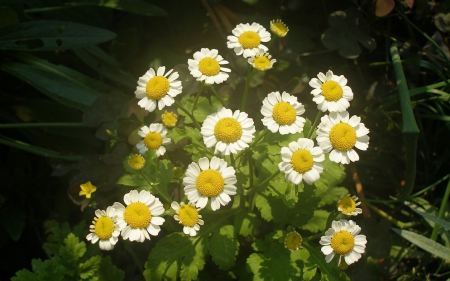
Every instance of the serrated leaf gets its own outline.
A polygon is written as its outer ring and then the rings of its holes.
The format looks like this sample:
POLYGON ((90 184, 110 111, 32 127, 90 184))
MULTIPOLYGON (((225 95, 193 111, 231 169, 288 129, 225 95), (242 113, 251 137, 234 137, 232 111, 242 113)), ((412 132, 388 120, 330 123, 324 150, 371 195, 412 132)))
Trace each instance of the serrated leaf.
POLYGON ((319 203, 319 207, 321 207, 325 205, 334 204, 337 202, 341 195, 345 195, 348 194, 348 190, 346 188, 342 187, 330 187, 330 188, 320 180, 319 180, 315 182, 316 188, 317 186, 316 192, 316 196, 320 198, 321 200, 319 203))
MULTIPOLYGON (((193 114, 195 118, 198 122, 203 122, 206 118, 209 115, 217 111, 210 103, 206 97, 200 96, 198 99, 196 107, 193 113, 193 114)), ((181 103, 185 108, 187 110, 191 113, 194 104, 195 96, 193 95, 187 95, 182 98, 181 103)), ((178 112, 180 115, 185 117, 185 121, 183 121, 187 124, 193 123, 193 122, 189 116, 183 111, 179 109, 178 108, 178 112)))
POLYGON ((102 258, 99 270, 99 277, 101 281, 122 281, 124 278, 124 272, 118 268, 112 263, 111 258, 110 256, 106 256, 102 258))
POLYGON ((260 224, 260 221, 254 213, 243 212, 239 212, 235 217, 234 225, 237 232, 239 234, 245 237, 252 235, 255 235, 260 224))
POLYGON ((84 242, 80 242, 78 237, 73 234, 74 233, 70 233, 64 240, 64 247, 60 247, 59 253, 60 257, 68 264, 76 266, 81 257, 85 254, 86 250, 86 245, 84 242))
POLYGON ((86 261, 78 265, 78 269, 79 275, 81 279, 88 279, 89 277, 97 275, 97 271, 99 270, 101 261, 101 256, 94 256, 92 257, 86 261))
POLYGON ((175 144, 179 142, 181 140, 185 138, 187 138, 187 134, 185 130, 181 128, 176 127, 169 131, 167 135, 175 144))
POLYGON ((228 269, 234 265, 236 252, 237 252, 239 247, 239 243, 235 237, 234 226, 230 225, 225 225, 217 228, 213 231, 211 239, 210 238, 209 248, 212 259, 220 268, 224 270, 228 269))
POLYGON ((284 205, 282 201, 272 196, 265 194, 261 193, 257 195, 255 204, 261 213, 261 217, 267 221, 273 221, 278 222, 285 219, 285 215, 287 211, 287 206, 284 205))
POLYGON ((314 214, 312 218, 308 221, 306 225, 301 226, 301 229, 307 230, 313 233, 324 231, 325 229, 329 212, 322 210, 314 210, 314 214))
POLYGON ((322 276, 322 280, 337 281, 347 281, 351 280, 346 276, 346 274, 336 267, 336 266, 333 262, 327 263, 326 263, 324 254, 320 251, 317 250, 306 243, 302 244, 309 252, 311 261, 315 262, 318 266, 321 272, 322 276))
POLYGON ((43 244, 43 248, 48 255, 58 255, 60 248, 63 244, 64 238, 68 236, 71 232, 71 230, 67 222, 60 224, 55 221, 51 220, 45 222, 46 233, 52 233, 48 237, 46 242, 43 244))

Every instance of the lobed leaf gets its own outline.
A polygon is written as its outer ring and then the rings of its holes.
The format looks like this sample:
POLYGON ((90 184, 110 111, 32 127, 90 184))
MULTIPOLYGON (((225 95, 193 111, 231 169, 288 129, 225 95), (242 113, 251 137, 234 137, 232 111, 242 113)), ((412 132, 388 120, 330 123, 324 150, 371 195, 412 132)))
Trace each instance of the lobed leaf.
POLYGON ((230 225, 224 225, 219 228, 217 228, 213 231, 212 236, 209 242, 209 250, 213 260, 221 269, 225 270, 231 268, 235 263, 235 257, 239 250, 239 243, 235 236, 234 226, 230 225))

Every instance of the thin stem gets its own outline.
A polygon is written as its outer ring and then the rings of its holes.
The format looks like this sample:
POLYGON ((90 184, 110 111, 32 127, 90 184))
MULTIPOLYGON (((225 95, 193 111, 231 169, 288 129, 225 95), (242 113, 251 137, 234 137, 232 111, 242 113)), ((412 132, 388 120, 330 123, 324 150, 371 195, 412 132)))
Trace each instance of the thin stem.
POLYGON ((199 97, 205 85, 202 81, 198 91, 193 104, 192 111, 191 113, 193 114, 193 112, 194 112, 198 102, 199 97))
POLYGON ((265 185, 281 173, 280 172, 279 170, 273 174, 268 178, 262 182, 262 183, 255 187, 246 191, 244 194, 248 195, 256 192, 261 189, 265 187, 265 185))
POLYGON ((268 131, 268 130, 266 127, 261 134, 249 145, 249 147, 242 151, 237 154, 236 159, 240 158, 243 154, 244 152, 248 151, 254 147, 266 134, 268 131))
POLYGON ((148 182, 150 186, 156 189, 159 194, 166 202, 170 204, 172 201, 166 194, 162 192, 158 185, 154 185, 154 183, 150 181, 150 180, 145 173, 141 170, 140 173, 144 179, 148 182))
POLYGON ((219 101, 224 108, 225 106, 225 102, 219 95, 215 89, 213 85, 211 85, 210 88, 212 91, 214 95, 219 101))
POLYGON ((184 107, 182 104, 177 101, 175 101, 175 103, 179 109, 183 111, 187 115, 191 118, 195 126, 200 130, 201 130, 201 128, 199 124, 195 118, 193 114, 192 114, 185 108, 184 107))
POLYGON ((245 107, 248 94, 249 86, 253 71, 252 67, 249 64, 248 67, 248 72, 245 86, 243 99, 242 100, 241 111, 245 111, 245 107))
POLYGON ((141 263, 133 249, 130 243, 125 243, 125 248, 127 251, 132 257, 136 265, 141 273, 145 272, 144 271, 143 267, 141 263))
POLYGON ((230 160, 232 167, 235 167, 235 159, 233 155, 234 154, 230 154, 230 160))
MULTIPOLYGON (((438 214, 437 218, 438 217, 441 220, 444 214, 450 193, 450 179, 446 187, 446 190, 443 198, 442 199, 438 214)), ((434 241, 436 241, 440 228, 440 226, 439 225, 435 223, 430 239, 434 241)))
POLYGON ((314 122, 311 127, 307 137, 308 138, 310 139, 312 137, 313 133, 314 132, 317 125, 323 113, 321 110, 319 110, 314 121, 314 122))
POLYGON ((38 127, 87 127, 82 123, 11 123, 9 124, 0 124, 0 128, 19 128, 38 127))
POLYGON ((248 154, 249 170, 249 187, 252 188, 253 188, 254 182, 254 168, 252 155, 251 150, 248 150, 247 156, 248 154))
POLYGON ((417 222, 413 222, 405 223, 398 220, 389 215, 380 209, 371 204, 367 202, 367 206, 371 209, 376 213, 382 217, 386 219, 393 224, 398 227, 402 229, 409 228, 414 226, 417 225, 417 222))

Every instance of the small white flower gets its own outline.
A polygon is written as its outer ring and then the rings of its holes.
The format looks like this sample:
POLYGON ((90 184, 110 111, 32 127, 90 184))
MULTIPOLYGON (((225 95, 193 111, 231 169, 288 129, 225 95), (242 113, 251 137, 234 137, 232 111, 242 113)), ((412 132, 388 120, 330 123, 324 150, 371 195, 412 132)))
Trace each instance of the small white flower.
POLYGON ((363 123, 360 123, 361 118, 357 116, 353 116, 349 119, 349 113, 345 111, 343 112, 333 112, 328 115, 323 116, 316 132, 317 134, 317 143, 323 150, 326 153, 331 151, 329 156, 330 160, 337 163, 348 164, 359 160, 359 156, 354 149, 355 147, 361 150, 367 150, 369 141, 368 130, 363 123))
POLYGON ((227 43, 227 47, 234 50, 237 56, 243 54, 243 58, 254 57, 260 48, 265 52, 269 51, 267 47, 261 44, 261 42, 269 42, 271 38, 270 34, 264 27, 257 23, 252 23, 252 25, 248 24, 238 24, 232 31, 233 35, 227 36, 228 41, 227 43))
POLYGON ((190 72, 192 76, 196 78, 197 81, 203 81, 207 84, 219 84, 227 80, 229 76, 226 72, 232 71, 228 68, 221 67, 224 64, 228 64, 229 62, 223 59, 222 56, 218 55, 218 50, 214 49, 202 48, 201 50, 193 54, 194 59, 189 59, 188 62, 190 72))
POLYGON ((121 228, 118 222, 118 218, 115 213, 117 212, 113 207, 109 206, 106 211, 97 209, 95 212, 94 222, 93 220, 89 228, 91 232, 85 238, 93 244, 95 244, 98 240, 100 249, 105 250, 113 250, 114 246, 118 241, 118 237, 120 234, 121 228))
POLYGON ((162 145, 166 145, 171 143, 171 139, 166 137, 167 131, 162 124, 157 123, 153 123, 148 127, 144 125, 138 133, 138 135, 144 138, 144 139, 138 142, 136 146, 141 154, 144 154, 147 150, 152 149, 156 150, 156 155, 161 156, 165 154, 166 148, 162 145))
POLYGON ((271 69, 276 61, 276 59, 272 59, 271 55, 260 49, 258 49, 255 56, 253 56, 248 59, 248 63, 257 70, 264 71, 271 69))
POLYGON ((173 218, 179 222, 179 223, 183 225, 183 232, 188 235, 195 236, 200 229, 200 225, 204 225, 204 222, 201 215, 199 215, 200 208, 196 208, 194 202, 190 202, 186 205, 183 201, 179 205, 177 201, 173 201, 171 206, 176 212, 173 218))
POLYGON ((263 124, 272 132, 276 134, 277 130, 281 135, 298 133, 303 131, 304 124, 306 120, 302 117, 299 116, 305 112, 304 106, 299 102, 298 102, 296 97, 284 92, 280 95, 278 91, 267 94, 269 95, 263 100, 263 105, 261 109, 261 113, 264 117, 262 120, 263 124))
POLYGON ((353 100, 353 93, 350 87, 346 86, 347 80, 343 75, 339 76, 333 74, 333 73, 330 69, 326 74, 326 75, 321 72, 318 74, 318 78, 312 78, 309 83, 310 86, 314 88, 310 93, 314 96, 313 101, 318 105, 318 109, 324 112, 328 110, 330 112, 341 112, 345 111, 350 105, 349 101, 353 100))
POLYGON ((357 208, 361 203, 362 202, 358 202, 358 197, 349 195, 342 195, 338 201, 337 206, 338 210, 344 214, 347 215, 355 216, 362 213, 362 209, 361 208, 357 208))
POLYGON ((288 147, 281 147, 282 162, 278 164, 280 171, 284 172, 286 180, 298 185, 302 180, 311 185, 320 178, 320 175, 323 171, 323 166, 318 162, 322 162, 326 159, 320 147, 314 147, 314 143, 312 140, 305 138, 299 138, 298 141, 289 143, 288 147))
POLYGON ((332 222, 332 227, 325 232, 325 236, 321 236, 320 244, 324 246, 321 249, 325 257, 326 262, 329 263, 333 259, 336 254, 339 255, 339 265, 343 256, 346 263, 349 265, 355 262, 361 258, 361 254, 365 253, 365 246, 367 242, 365 235, 357 235, 360 233, 361 229, 354 221, 341 219, 341 220, 332 222))
POLYGON ((164 208, 160 200, 147 191, 143 190, 139 192, 136 190, 131 190, 130 192, 124 195, 124 201, 127 206, 126 207, 117 201, 112 205, 116 210, 116 214, 118 217, 118 223, 121 227, 121 234, 124 240, 142 242, 146 239, 150 240, 150 235, 157 236, 160 231, 160 226, 164 223, 165 219, 159 216, 164 213, 164 208))
POLYGON ((141 99, 138 103, 139 106, 151 112, 155 110, 157 106, 159 110, 174 103, 174 97, 182 92, 182 88, 181 81, 176 80, 179 76, 177 72, 172 73, 173 69, 164 74, 165 70, 165 66, 160 66, 156 73, 151 67, 143 76, 139 78, 137 87, 135 93, 136 98, 141 99))

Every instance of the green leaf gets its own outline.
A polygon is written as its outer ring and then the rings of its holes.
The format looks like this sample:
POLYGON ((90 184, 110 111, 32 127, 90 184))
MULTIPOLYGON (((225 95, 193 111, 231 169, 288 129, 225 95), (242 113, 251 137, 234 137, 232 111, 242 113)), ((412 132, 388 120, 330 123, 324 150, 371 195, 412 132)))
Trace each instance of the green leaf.
POLYGON ((234 226, 230 225, 225 225, 215 229, 212 234, 209 245, 210 252, 212 259, 220 268, 224 270, 228 269, 234 265, 235 261, 235 256, 238 252, 239 244, 235 236, 234 226))
POLYGON ((445 260, 450 261, 450 250, 444 246, 428 238, 413 232, 395 228, 391 229, 402 237, 419 247, 428 252, 441 258, 445 260))
POLYGON ((309 252, 311 261, 315 262, 318 266, 321 272, 322 276, 322 280, 334 281, 349 280, 347 281, 351 280, 346 276, 346 274, 336 267, 335 263, 331 262, 330 263, 326 263, 324 254, 320 251, 317 250, 306 243, 302 244, 309 252))
POLYGON ((81 257, 85 254, 86 250, 86 245, 84 242, 80 242, 78 237, 76 236, 72 233, 70 233, 64 240, 64 247, 60 247, 59 253, 60 257, 64 260, 64 262, 70 265, 77 265, 81 257))
POLYGON ((173 170, 174 166, 173 165, 169 160, 166 159, 159 161, 157 165, 158 169, 157 175, 158 179, 157 183, 158 189, 159 190, 166 194, 164 194, 166 198, 170 198, 169 193, 168 186, 171 180, 173 179, 174 175, 173 170))
POLYGON ((99 277, 101 281, 122 281, 124 278, 124 272, 118 268, 112 263, 111 258, 110 256, 106 256, 102 258, 99 271, 99 277))
POLYGON ((313 233, 324 231, 325 229, 329 212, 328 212, 324 210, 314 210, 314 214, 312 218, 308 221, 306 225, 301 226, 301 229, 307 230, 313 233))
POLYGON ((0 28, 11 25, 19 23, 19 19, 17 14, 15 10, 9 7, 1 6, 0 7, 0 28))
POLYGON ((325 205, 335 204, 337 202, 341 195, 346 195, 348 194, 348 190, 344 187, 328 187, 326 184, 322 183, 324 182, 319 180, 315 182, 315 186, 317 187, 316 192, 316 196, 320 198, 321 200, 319 203, 319 207, 321 207, 325 205), (320 181, 319 183, 317 182, 320 181))
POLYGON ((78 265, 78 269, 79 275, 81 279, 86 279, 92 276, 96 276, 98 271, 100 267, 101 260, 101 256, 94 256, 92 257, 86 261, 78 265))
POLYGON ((245 237, 253 235, 256 233, 260 224, 260 221, 254 213, 243 212, 239 212, 235 217, 234 223, 235 227, 237 233, 245 237))
POLYGON ((117 184, 136 187, 146 186, 149 184, 148 183, 141 175, 135 174, 125 174, 121 176, 117 182, 117 184))
POLYGON ((0 221, 0 223, 13 240, 16 241, 21 237, 23 230, 25 226, 25 220, 26 216, 24 211, 18 203, 8 208, 4 208, 0 221))
POLYGON ((117 35, 112 32, 107 30, 72 22, 40 20, 11 25, 0 29, 0 49, 6 50, 29 51, 42 51, 70 49, 93 45, 112 40, 117 35))
POLYGON ((55 221, 51 220, 45 222, 46 233, 52 233, 48 237, 46 242, 43 244, 43 248, 48 255, 55 255, 59 254, 60 247, 63 245, 63 240, 72 232, 67 222, 60 224, 55 221))
MULTIPOLYGON (((210 103, 206 97, 200 96, 193 114, 195 118, 198 122, 203 122, 206 118, 209 115, 217 111, 210 103)), ((181 103, 189 112, 192 112, 192 109, 194 104, 195 96, 193 95, 187 95, 182 98, 181 103)), ((178 108, 178 112, 180 115, 185 117, 185 121, 183 121, 187 124, 193 123, 193 122, 189 116, 184 112, 178 108)))
POLYGON ((188 136, 185 130, 181 128, 175 127, 177 128, 174 128, 168 132, 167 136, 176 144, 181 140, 188 137, 186 136, 188 136))
POLYGON ((410 206, 413 211, 425 218, 430 220, 444 228, 448 230, 450 230, 450 222, 447 221, 439 218, 430 214, 423 212, 420 211, 415 208, 414 209, 414 205, 412 205, 410 206))

